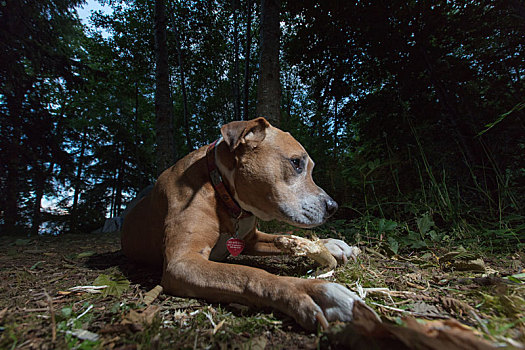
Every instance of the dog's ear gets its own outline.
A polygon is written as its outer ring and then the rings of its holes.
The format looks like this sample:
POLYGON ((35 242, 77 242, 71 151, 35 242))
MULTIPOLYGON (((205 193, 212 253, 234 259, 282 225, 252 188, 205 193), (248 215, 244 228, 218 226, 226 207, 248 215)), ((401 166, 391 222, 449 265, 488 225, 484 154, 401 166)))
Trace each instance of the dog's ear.
POLYGON ((270 125, 266 119, 261 117, 247 121, 235 121, 227 124, 221 127, 221 133, 223 138, 229 147, 232 153, 240 144, 246 144, 252 147, 256 147, 258 143, 264 140, 266 134, 266 130, 270 125))

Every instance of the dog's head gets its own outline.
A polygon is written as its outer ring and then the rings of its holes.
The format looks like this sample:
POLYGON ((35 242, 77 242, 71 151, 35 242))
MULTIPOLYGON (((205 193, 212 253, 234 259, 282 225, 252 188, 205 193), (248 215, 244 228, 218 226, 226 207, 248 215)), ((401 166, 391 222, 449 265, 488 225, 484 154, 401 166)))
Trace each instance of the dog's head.
POLYGON ((295 140, 290 134, 273 127, 262 117, 248 121, 237 121, 224 125, 221 129, 221 133, 230 153, 229 162, 224 162, 218 159, 219 168, 233 188, 235 198, 242 208, 251 212, 262 220, 277 219, 301 227, 313 227, 321 224, 337 210, 337 203, 322 189, 315 184, 312 178, 312 171, 314 163, 300 143, 295 140))

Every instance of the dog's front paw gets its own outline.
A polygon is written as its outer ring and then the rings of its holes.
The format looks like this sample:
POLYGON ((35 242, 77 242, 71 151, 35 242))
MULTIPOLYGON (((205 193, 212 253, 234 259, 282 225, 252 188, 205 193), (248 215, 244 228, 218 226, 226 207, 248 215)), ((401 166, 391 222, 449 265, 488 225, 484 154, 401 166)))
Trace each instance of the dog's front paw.
POLYGON ((329 238, 327 239, 322 239, 321 241, 332 255, 337 259, 338 263, 346 264, 349 259, 356 261, 357 257, 361 252, 359 248, 354 246, 350 246, 342 240, 329 238))
POLYGON ((305 328, 314 329, 318 323, 324 328, 328 328, 328 322, 340 321, 345 322, 351 322, 357 317, 364 317, 375 322, 381 322, 376 313, 369 307, 357 295, 340 284, 324 282, 326 283, 312 283, 306 287, 306 292, 316 305, 309 307, 309 311, 315 313, 302 323, 305 328))

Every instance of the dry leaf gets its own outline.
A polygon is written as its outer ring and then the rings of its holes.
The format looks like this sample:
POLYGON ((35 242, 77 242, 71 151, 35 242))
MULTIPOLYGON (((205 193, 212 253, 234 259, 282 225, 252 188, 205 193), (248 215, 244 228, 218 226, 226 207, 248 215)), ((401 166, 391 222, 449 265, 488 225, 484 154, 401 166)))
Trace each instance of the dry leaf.
POLYGON ((422 323, 411 317, 403 318, 406 327, 386 323, 372 322, 358 318, 357 314, 354 322, 344 324, 340 323, 325 331, 329 343, 321 347, 368 349, 418 349, 439 350, 443 349, 452 350, 483 350, 496 349, 493 345, 481 338, 475 331, 453 319, 429 321, 422 323))
POLYGON ((68 331, 66 333, 70 334, 82 340, 85 340, 96 341, 99 339, 99 335, 95 333, 94 333, 87 330, 79 329, 78 330, 68 331))
POLYGON ((212 334, 215 335, 220 328, 224 325, 225 321, 226 320, 223 320, 219 322, 214 328, 212 334))
POLYGON ((122 324, 139 324, 150 325, 153 321, 155 317, 158 313, 161 307, 154 305, 149 305, 145 310, 141 311, 130 310, 130 312, 123 318, 122 324))
POLYGON ((474 310, 474 308, 466 303, 457 299, 450 297, 440 297, 439 299, 444 307, 449 310, 455 310, 459 312, 462 311, 466 312, 470 312, 474 310))
POLYGON ((425 303, 425 302, 420 301, 415 303, 412 306, 412 311, 422 316, 437 316, 435 315, 441 316, 441 314, 436 307, 436 306, 425 303))
POLYGON ((460 271, 470 271, 485 272, 486 267, 485 266, 484 262, 480 257, 479 259, 471 260, 460 260, 453 262, 452 263, 452 267, 457 270, 460 271))
POLYGON ((147 292, 144 296, 144 302, 146 305, 150 305, 160 294, 163 290, 163 287, 159 285, 157 285, 151 290, 147 292))
POLYGON ((3 309, 0 312, 0 321, 2 320, 7 313, 8 308, 7 307, 3 309))
POLYGON ((98 331, 101 335, 102 334, 123 333, 132 329, 129 324, 108 324, 110 325, 106 325, 98 331))

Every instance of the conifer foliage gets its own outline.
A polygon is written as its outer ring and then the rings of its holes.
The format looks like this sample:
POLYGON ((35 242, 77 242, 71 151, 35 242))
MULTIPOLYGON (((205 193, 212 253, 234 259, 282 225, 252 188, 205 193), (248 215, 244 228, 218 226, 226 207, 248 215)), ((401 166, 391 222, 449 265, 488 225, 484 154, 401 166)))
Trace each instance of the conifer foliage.
POLYGON ((264 115, 300 140, 316 162, 314 178, 341 203, 340 220, 366 216, 398 221, 429 214, 438 227, 455 227, 462 222, 491 222, 522 228, 525 191, 524 61, 525 7, 521 1, 327 1, 228 0, 195 1, 100 0, 113 11, 93 13, 90 27, 80 23, 75 9, 85 2, 72 0, 0 1, 0 189, 1 233, 89 231, 101 225, 106 217, 120 216, 127 203, 179 157, 218 138, 220 125, 230 121, 264 115))

